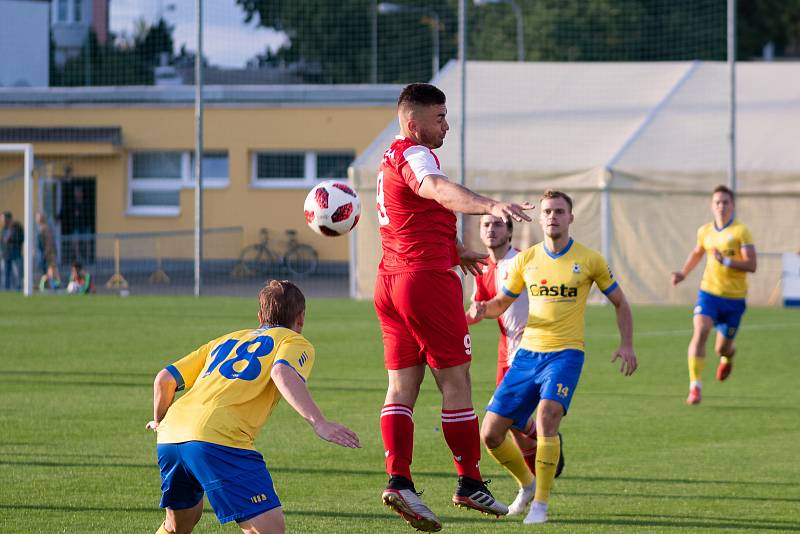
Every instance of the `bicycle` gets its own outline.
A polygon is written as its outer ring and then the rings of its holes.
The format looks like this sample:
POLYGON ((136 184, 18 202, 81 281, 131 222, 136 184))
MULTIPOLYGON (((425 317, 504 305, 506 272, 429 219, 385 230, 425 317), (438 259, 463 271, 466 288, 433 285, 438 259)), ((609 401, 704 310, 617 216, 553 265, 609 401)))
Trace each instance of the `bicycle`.
POLYGON ((281 268, 285 268, 287 272, 295 276, 303 276, 312 274, 316 271, 318 264, 318 253, 312 246, 300 243, 297 239, 297 230, 286 229, 287 241, 286 251, 281 255, 270 248, 269 231, 262 227, 259 231, 259 241, 242 249, 237 263, 230 274, 236 278, 245 278, 253 276, 265 276, 278 273, 281 268))

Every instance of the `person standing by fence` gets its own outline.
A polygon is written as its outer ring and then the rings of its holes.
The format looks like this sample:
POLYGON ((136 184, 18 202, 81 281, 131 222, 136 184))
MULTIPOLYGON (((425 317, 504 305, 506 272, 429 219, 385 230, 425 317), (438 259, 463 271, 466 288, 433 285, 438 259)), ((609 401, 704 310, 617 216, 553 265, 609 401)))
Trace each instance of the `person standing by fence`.
POLYGON ((17 291, 21 290, 22 268, 22 246, 24 239, 24 232, 22 227, 18 222, 13 219, 13 214, 9 211, 3 212, 2 243, 3 266, 4 268, 4 283, 3 287, 7 290, 13 289, 17 291))

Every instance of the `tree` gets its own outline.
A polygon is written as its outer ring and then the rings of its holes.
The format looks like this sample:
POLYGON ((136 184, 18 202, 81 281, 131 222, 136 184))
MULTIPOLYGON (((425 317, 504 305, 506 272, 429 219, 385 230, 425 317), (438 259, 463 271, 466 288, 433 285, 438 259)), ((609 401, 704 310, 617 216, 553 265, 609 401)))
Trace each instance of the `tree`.
POLYGON ((737 27, 737 57, 745 60, 761 56, 763 47, 770 42, 775 46, 777 55, 783 55, 784 50, 791 45, 800 46, 800 0, 738 0, 737 5, 738 22, 737 27))
MULTIPOLYGON (((290 44, 282 55, 322 64, 324 80, 331 83, 366 83, 370 81, 373 50, 371 40, 372 14, 374 0, 306 0, 299 2, 292 0, 236 0, 245 13, 245 21, 250 22, 257 17, 261 25, 283 31, 289 36, 290 44)), ((430 79, 432 50, 431 27, 423 14, 404 12, 378 16, 379 29, 377 50, 379 82, 395 83, 430 79)), ((442 48, 441 57, 445 60, 455 55, 456 34, 454 9, 455 0, 430 0, 411 2, 397 2, 410 6, 431 8, 436 10, 442 22, 442 48)))
POLYGON ((61 70, 51 64, 51 86, 79 86, 152 85, 154 81, 153 68, 158 65, 162 54, 166 54, 169 62, 174 56, 172 33, 174 29, 162 19, 152 26, 147 26, 143 20, 132 41, 118 43, 112 38, 103 46, 99 45, 94 30, 89 30, 84 50, 79 56, 69 59, 61 70))
MULTIPOLYGON (((724 60, 726 56, 726 3, 721 0, 516 0, 523 12, 526 59, 536 61, 609 61, 724 60)), ((370 37, 372 0, 237 0, 248 23, 257 17, 261 25, 286 32, 291 42, 279 54, 319 62, 325 71, 326 81, 336 83, 362 83, 370 81, 371 51, 370 37)), ((378 77, 379 82, 404 82, 424 80, 430 77, 430 25, 420 13, 403 12, 379 16, 378 77)), ((786 46, 800 43, 800 0, 738 0, 738 55, 741 60, 760 55, 763 46, 772 40, 780 52, 786 46)), ((483 60, 516 60, 516 22, 510 6, 501 4, 478 7, 468 0, 468 58, 483 60)), ((394 0, 400 5, 437 10, 441 20, 442 63, 457 56, 457 0, 394 0)))

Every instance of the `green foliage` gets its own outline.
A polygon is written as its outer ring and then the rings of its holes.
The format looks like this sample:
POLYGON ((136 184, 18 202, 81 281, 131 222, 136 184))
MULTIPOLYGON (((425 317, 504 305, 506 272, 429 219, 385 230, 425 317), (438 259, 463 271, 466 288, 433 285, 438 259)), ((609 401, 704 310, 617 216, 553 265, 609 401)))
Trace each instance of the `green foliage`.
POLYGON ((800 46, 800 0, 737 0, 737 12, 738 19, 737 30, 737 56, 741 59, 748 59, 761 56, 764 45, 771 42, 775 45, 777 55, 782 55, 783 50, 790 45, 800 46))
POLYGON ((84 49, 80 55, 69 59, 61 69, 51 63, 51 86, 88 86, 143 85, 152 85, 154 81, 153 68, 159 64, 161 55, 166 53, 168 61, 172 59, 174 54, 174 45, 172 35, 173 29, 162 17, 155 26, 143 25, 142 30, 130 43, 115 43, 112 35, 105 45, 99 45, 95 32, 90 30, 84 49))
MULTIPOLYGON (((368 83, 371 77, 373 0, 349 0, 338 2, 327 0, 294 1, 236 0, 245 13, 247 23, 257 17, 261 25, 285 31, 291 40, 290 48, 297 51, 295 56, 322 65, 325 81, 331 83, 368 83)), ((377 15, 379 82, 392 83, 410 80, 428 80, 431 76, 431 21, 419 13, 404 12, 388 15, 377 15)), ((456 37, 455 16, 451 2, 443 0, 405 3, 410 6, 435 9, 442 20, 442 59, 455 56, 456 37)))
MULTIPOLYGON (((525 56, 530 61, 601 61, 724 60, 726 56, 726 2, 719 0, 516 0, 523 12, 525 56)), ((285 31, 290 37, 290 48, 296 51, 294 56, 320 63, 325 73, 324 81, 336 83, 369 83, 372 48, 370 38, 372 0, 319 0, 307 1, 237 0, 249 21, 257 17, 261 25, 285 31)), ((431 51, 430 24, 423 14, 404 12, 378 16, 378 82, 407 82, 429 79, 431 51)), ((780 51, 789 43, 800 41, 800 0, 738 0, 739 57, 745 59, 759 55, 764 44, 773 40, 780 51)), ((504 4, 476 7, 468 0, 468 58, 482 60, 513 60, 517 59, 515 18, 511 8, 504 4)), ((441 19, 442 65, 457 56, 457 0, 398 0, 404 7, 434 9, 441 19)))
MULTIPOLYGON (((797 424, 796 310, 750 309, 743 320, 733 374, 724 384, 713 381, 714 358, 707 364, 703 404, 691 407, 682 404, 687 391, 686 351, 691 325, 690 307, 635 307, 635 343, 641 366, 634 376, 625 379, 609 361, 618 339, 612 308, 590 307, 587 314, 587 357, 581 381, 563 426, 567 466, 552 491, 550 532, 797 532, 800 470, 796 456, 800 430, 797 424)), ((27 533, 36 524, 48 532, 154 533, 163 518, 153 435, 143 428, 152 415, 152 380, 158 370, 211 338, 256 323, 256 299, 171 297, 41 296, 30 298, 0 293, 0 420, 4 429, 0 444, 0 530, 5 534, 27 533)), ((309 300, 305 333, 318 350, 309 388, 326 415, 355 429, 365 446, 360 450, 343 450, 316 438, 307 423, 281 402, 256 442, 270 469, 287 516, 287 533, 411 533, 409 527, 380 504, 379 493, 386 481, 378 419, 386 388, 378 325, 370 302, 309 300)), ((452 508, 448 503, 455 481, 453 465, 440 431, 440 397, 430 376, 426 377, 415 411, 414 479, 450 534, 517 533, 524 531, 519 518, 496 519, 452 508)), ((472 367, 474 405, 480 409, 494 389, 497 324, 486 320, 472 329, 475 360, 472 367)), ((485 454, 481 467, 496 496, 509 501, 515 492, 514 482, 485 454)), ((208 507, 195 533, 238 532, 234 525, 219 526, 208 507)))

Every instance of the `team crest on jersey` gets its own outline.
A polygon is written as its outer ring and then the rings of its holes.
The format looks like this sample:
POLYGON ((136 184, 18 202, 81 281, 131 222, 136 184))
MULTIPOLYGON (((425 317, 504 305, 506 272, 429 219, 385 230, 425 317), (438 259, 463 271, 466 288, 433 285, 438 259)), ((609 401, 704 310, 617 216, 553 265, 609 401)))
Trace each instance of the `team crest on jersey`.
POLYGON ((573 273, 580 273, 581 271, 580 265, 576 262, 577 263, 573 263, 572 270, 573 273))

